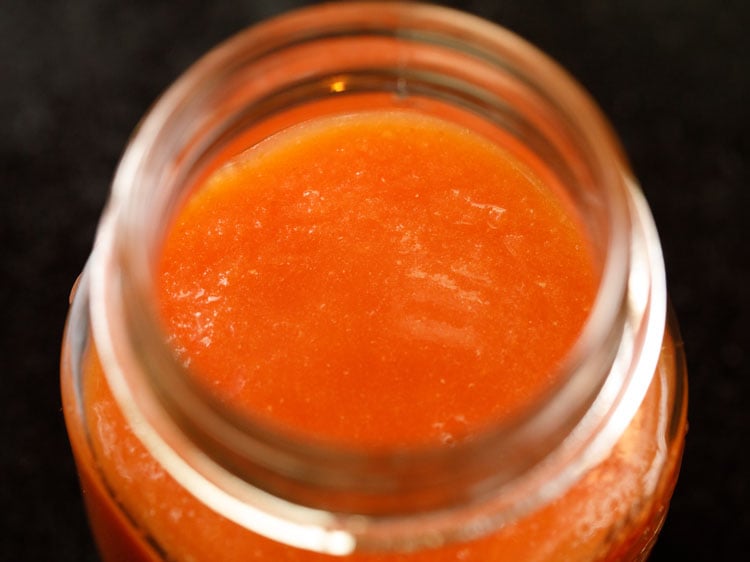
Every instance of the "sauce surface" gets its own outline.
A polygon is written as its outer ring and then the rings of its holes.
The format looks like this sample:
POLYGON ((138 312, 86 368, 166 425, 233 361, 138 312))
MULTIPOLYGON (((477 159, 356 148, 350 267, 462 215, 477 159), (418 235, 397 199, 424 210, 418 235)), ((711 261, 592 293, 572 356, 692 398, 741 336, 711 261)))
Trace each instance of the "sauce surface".
POLYGON ((524 409, 556 381, 556 370, 582 328, 595 294, 596 282, 590 245, 569 208, 508 154, 476 133, 441 120, 411 112, 381 111, 320 118, 284 131, 241 154, 218 170, 192 195, 169 228, 158 266, 159 304, 165 328, 180 359, 217 396, 231 406, 303 436, 363 447, 452 442, 524 409))

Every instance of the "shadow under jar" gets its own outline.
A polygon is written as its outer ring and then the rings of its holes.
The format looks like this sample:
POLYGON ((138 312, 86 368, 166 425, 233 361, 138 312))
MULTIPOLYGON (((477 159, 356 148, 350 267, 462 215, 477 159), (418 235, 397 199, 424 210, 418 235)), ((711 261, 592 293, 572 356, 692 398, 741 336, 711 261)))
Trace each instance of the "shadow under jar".
POLYGON ((429 5, 348 3, 303 9, 253 27, 209 53, 173 85, 147 115, 123 155, 89 262, 74 291, 63 347, 62 388, 65 416, 94 536, 104 561, 394 561, 641 560, 647 557, 665 516, 679 467, 686 425, 686 383, 681 341, 669 316, 661 251, 652 218, 614 136, 590 99, 560 68, 517 36, 472 16, 429 5), (235 262, 234 277, 217 275, 212 286, 189 283, 216 267, 216 259, 235 262), (234 295, 243 311, 228 306, 229 287, 255 276, 234 295), (220 204, 234 211, 201 231, 220 204), (323 226, 341 243, 320 244, 323 226), (216 225, 232 228, 233 236, 220 238, 216 225), (199 251, 185 243, 194 229, 199 251), (183 285, 165 290, 183 271, 183 285), (202 359, 203 348, 224 350, 202 359))

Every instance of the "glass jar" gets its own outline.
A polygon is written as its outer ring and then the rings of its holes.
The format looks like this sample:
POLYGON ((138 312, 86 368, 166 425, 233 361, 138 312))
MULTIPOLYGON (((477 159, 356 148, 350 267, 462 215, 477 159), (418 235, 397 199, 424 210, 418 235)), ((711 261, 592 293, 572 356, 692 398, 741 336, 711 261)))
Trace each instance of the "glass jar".
POLYGON ((92 528, 104 561, 165 560, 218 562, 253 559, 279 561, 367 560, 371 561, 640 560, 647 556, 664 519, 680 463, 686 423, 686 384, 681 342, 668 313, 663 261, 653 221, 614 136, 590 99, 573 80, 545 56, 508 31, 468 15, 435 6, 391 3, 344 3, 304 9, 252 28, 214 50, 178 80, 146 116, 122 157, 90 260, 73 292, 62 354, 62 389, 65 416, 92 528), (227 411, 194 384, 167 344, 154 310, 153 268, 167 224, 198 182, 242 150, 302 120, 340 113, 396 108, 432 115, 467 127, 496 142, 569 200, 583 220, 598 260, 598 292, 582 332, 564 361, 557 386, 518 416, 452 446, 392 451, 349 450, 295 438, 227 411))

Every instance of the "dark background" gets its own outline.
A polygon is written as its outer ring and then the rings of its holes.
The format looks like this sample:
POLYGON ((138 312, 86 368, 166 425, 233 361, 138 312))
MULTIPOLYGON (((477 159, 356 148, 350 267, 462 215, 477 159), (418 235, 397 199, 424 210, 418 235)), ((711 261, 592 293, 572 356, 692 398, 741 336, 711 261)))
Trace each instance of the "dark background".
MULTIPOLYGON (((0 559, 11 561, 96 561, 86 523, 60 409, 57 360, 69 289, 86 259, 115 165, 131 131, 155 98, 195 59, 226 36, 260 19, 290 8, 300 2, 126 2, 73 0, 44 2, 0 1, 0 258, 0 401, 0 559)), ((535 43, 572 72, 595 97, 619 133, 654 212, 664 246, 671 296, 682 326, 690 374, 690 428, 681 479, 653 560, 743 560, 750 548, 750 454, 745 443, 750 432, 748 346, 750 266, 747 229, 750 218, 748 191, 750 76, 750 2, 702 1, 556 2, 499 1, 461 2, 462 8, 501 23, 535 43)))

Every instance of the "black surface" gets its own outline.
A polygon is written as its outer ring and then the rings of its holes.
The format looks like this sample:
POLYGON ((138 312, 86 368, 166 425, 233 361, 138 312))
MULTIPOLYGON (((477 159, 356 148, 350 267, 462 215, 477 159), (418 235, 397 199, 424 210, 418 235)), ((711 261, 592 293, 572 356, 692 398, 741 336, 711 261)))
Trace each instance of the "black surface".
MULTIPOLYGON (((155 98, 194 60, 225 37, 251 23, 299 3, 286 1, 264 4, 249 2, 126 2, 69 0, 43 3, 10 0, 0 3, 0 252, 0 356, 3 366, 0 388, 0 559, 11 561, 96 561, 81 505, 77 482, 60 411, 57 362, 69 288, 86 258, 115 164, 136 122, 155 98)), ((500 22, 532 41, 567 67, 592 93, 619 132, 652 207, 662 236, 672 299, 681 322, 690 369, 690 429, 681 479, 653 560, 742 560, 750 548, 750 454, 745 442, 750 432, 748 346, 750 266, 748 239, 750 204, 748 197, 750 58, 750 3, 739 1, 523 2, 463 2, 464 9, 500 22)))

